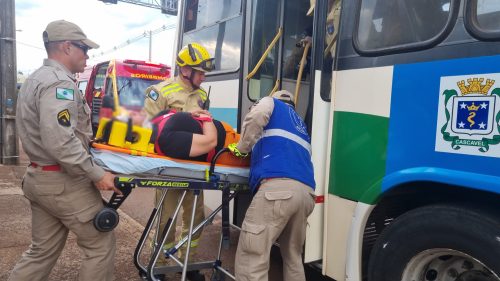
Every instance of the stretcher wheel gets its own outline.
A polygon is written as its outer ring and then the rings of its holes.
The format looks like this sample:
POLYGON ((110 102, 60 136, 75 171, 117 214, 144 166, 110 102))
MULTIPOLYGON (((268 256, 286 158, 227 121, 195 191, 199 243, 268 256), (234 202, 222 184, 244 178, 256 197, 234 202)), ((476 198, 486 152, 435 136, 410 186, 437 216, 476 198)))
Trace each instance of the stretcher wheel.
POLYGON ((118 225, 119 221, 119 217, 118 212, 114 209, 107 207, 105 207, 97 213, 93 220, 94 225, 97 230, 101 232, 108 232, 112 230, 118 225))

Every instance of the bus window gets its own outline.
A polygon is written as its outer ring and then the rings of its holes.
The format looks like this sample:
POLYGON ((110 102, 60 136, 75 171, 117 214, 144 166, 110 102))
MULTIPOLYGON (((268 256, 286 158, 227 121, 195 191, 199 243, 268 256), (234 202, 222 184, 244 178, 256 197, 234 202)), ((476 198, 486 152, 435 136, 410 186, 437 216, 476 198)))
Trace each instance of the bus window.
MULTIPOLYGON (((284 19, 284 26, 286 26, 283 36, 283 58, 284 62, 282 71, 282 75, 285 80, 286 78, 296 80, 299 71, 300 63, 304 49, 303 44, 301 44, 302 40, 306 40, 307 37, 312 38, 313 24, 313 20, 312 16, 307 16, 306 13, 309 8, 309 1, 301 1, 297 3, 290 1, 285 1, 285 14, 287 15, 284 19)), ((310 62, 310 51, 303 71, 302 80, 310 80, 308 78, 310 62)), ((290 92, 294 92, 293 88, 290 92)))
POLYGON ((182 42, 182 46, 195 42, 204 46, 215 58, 215 72, 221 72, 236 71, 239 67, 241 46, 242 25, 241 0, 188 0, 186 4, 186 14, 184 22, 184 31, 187 32, 183 35, 182 42))
POLYGON ((184 32, 188 32, 195 29, 199 29, 239 14, 241 9, 241 1, 223 0, 188 0, 186 3, 186 13, 184 27, 184 32))
POLYGON ((318 3, 320 5, 324 5, 319 7, 318 19, 316 19, 317 24, 322 27, 317 30, 315 41, 320 46, 325 46, 317 49, 319 51, 316 55, 316 60, 315 65, 321 69, 321 77, 320 94, 322 99, 326 101, 330 101, 331 97, 332 77, 333 65, 336 49, 341 7, 341 0, 328 0, 328 2, 318 3))
POLYGON ((436 37, 444 30, 451 15, 450 9, 452 4, 452 0, 418 0, 420 1, 406 0, 402 1, 396 0, 362 0, 355 44, 357 49, 362 52, 371 52, 398 47, 403 48, 409 46, 414 47, 416 43, 428 41, 436 37))
POLYGON ((240 55, 242 16, 193 32, 184 35, 183 40, 183 45, 195 42, 200 44, 206 48, 209 52, 215 56, 215 71, 236 71, 239 67, 240 55))
POLYGON ((500 39, 500 1, 496 0, 473 0, 468 2, 469 5, 466 10, 467 10, 466 20, 468 29, 472 34, 481 39, 500 39))
POLYGON ((498 32, 500 31, 500 2, 497 0, 481 0, 477 2, 477 21, 480 28, 484 30, 498 32))
MULTIPOLYGON (((248 70, 249 74, 253 70, 278 32, 279 26, 279 18, 277 17, 279 9, 280 1, 258 0, 252 1, 251 14, 251 19, 250 52, 248 70)), ((254 101, 268 95, 273 88, 277 77, 278 53, 278 48, 275 46, 269 53, 260 67, 253 77, 249 81, 249 89, 248 91, 249 99, 254 101)))

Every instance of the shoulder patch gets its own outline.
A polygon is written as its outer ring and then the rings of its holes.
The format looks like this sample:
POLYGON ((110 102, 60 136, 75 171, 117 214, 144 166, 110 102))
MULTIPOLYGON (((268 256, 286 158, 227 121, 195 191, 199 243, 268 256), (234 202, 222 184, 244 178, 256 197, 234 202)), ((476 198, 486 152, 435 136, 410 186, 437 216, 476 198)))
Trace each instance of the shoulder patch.
POLYGON ((155 90, 151 89, 148 93, 148 95, 147 96, 154 101, 156 101, 158 99, 159 95, 155 90))
POLYGON ((58 122, 61 126, 68 127, 71 125, 70 120, 70 114, 68 110, 69 109, 64 109, 57 114, 57 118, 58 122))
POLYGON ((73 89, 63 88, 56 88, 56 98, 62 100, 69 100, 73 101, 74 99, 74 91, 73 89))

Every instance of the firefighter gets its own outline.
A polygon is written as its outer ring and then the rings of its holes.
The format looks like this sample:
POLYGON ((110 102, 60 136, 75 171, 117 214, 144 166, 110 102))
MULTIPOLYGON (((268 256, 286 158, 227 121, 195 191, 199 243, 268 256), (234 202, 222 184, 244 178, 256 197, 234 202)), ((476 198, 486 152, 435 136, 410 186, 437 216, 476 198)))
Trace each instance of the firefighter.
POLYGON ((178 112, 184 111, 190 112, 207 109, 209 101, 206 91, 200 87, 201 83, 205 81, 205 73, 213 70, 214 66, 214 58, 211 58, 207 50, 199 44, 195 43, 191 43, 180 50, 175 61, 179 71, 179 75, 155 85, 151 86, 146 89, 146 99, 144 108, 150 120, 161 111, 167 109, 174 109, 178 112))
MULTIPOLYGON (((205 90, 201 88, 201 84, 205 79, 205 73, 214 70, 214 60, 205 48, 199 44, 195 43, 191 43, 181 49, 177 56, 176 61, 179 75, 146 89, 146 97, 144 109, 150 120, 163 110, 170 109, 174 109, 179 112, 188 112, 206 114, 210 115, 207 110, 209 102, 207 94, 205 90)), ((160 229, 163 229, 168 220, 173 214, 178 201, 181 196, 183 191, 179 190, 170 190, 163 204, 160 222, 160 229)), ((192 209, 194 197, 194 192, 188 192, 182 204, 183 211, 182 222, 182 236, 187 235, 191 218, 192 209)), ((204 212, 203 193, 201 193, 197 202, 194 226, 200 223, 205 219, 204 212)), ((187 277, 191 281, 200 280, 204 280, 204 276, 197 270, 188 272, 187 277)), ((175 239, 175 231, 172 231, 168 235, 164 249, 168 249, 174 245, 175 239)), ((201 234, 201 230, 192 236, 191 252, 197 247, 201 234)), ((157 190, 156 195, 156 200, 159 200, 162 191, 157 190)), ((159 261, 160 265, 167 263, 163 257, 159 261)), ((173 218, 172 223, 175 230, 176 218, 173 218)))
POLYGON ((92 219, 103 207, 102 199, 99 190, 112 190, 121 194, 113 185, 114 176, 95 164, 89 153, 89 144, 92 133, 90 118, 90 110, 76 84, 74 74, 83 71, 88 57, 87 50, 100 47, 88 38, 78 26, 68 21, 60 20, 49 23, 43 33, 43 39, 48 58, 44 60, 43 65, 26 79, 19 91, 17 109, 16 123, 21 142, 30 162, 25 174, 22 186, 25 197, 30 201, 32 215, 32 243, 10 275, 10 281, 39 280, 47 280, 51 271, 63 249, 70 231, 76 234, 77 243, 84 257, 78 275, 79 281, 114 280, 115 237, 113 232, 100 232, 94 227, 92 219))
POLYGON ((310 138, 305 125, 300 116, 295 112, 292 94, 286 91, 278 91, 270 97, 264 97, 252 107, 250 111, 245 117, 242 127, 241 140, 236 144, 230 144, 229 149, 237 156, 244 156, 252 151, 249 185, 255 194, 243 220, 236 254, 235 267, 235 274, 236 280, 241 281, 257 280, 261 281, 268 280, 269 263, 271 246, 278 239, 283 260, 283 280, 292 281, 306 281, 301 256, 305 239, 307 218, 314 208, 315 202, 314 190, 315 186, 311 156, 310 138))

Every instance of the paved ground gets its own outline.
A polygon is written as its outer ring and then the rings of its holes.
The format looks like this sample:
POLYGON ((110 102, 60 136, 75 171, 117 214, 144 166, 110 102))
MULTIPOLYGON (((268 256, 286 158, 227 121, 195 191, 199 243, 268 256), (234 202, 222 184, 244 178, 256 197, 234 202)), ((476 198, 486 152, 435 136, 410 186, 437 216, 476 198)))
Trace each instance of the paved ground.
MULTIPOLYGON (((28 200, 22 195, 21 186, 21 180, 28 163, 26 156, 21 152, 20 166, 6 166, 0 165, 0 281, 6 281, 10 272, 23 253, 29 246, 31 238, 31 213, 28 200)), ((138 189, 133 191, 129 197, 120 208, 120 222, 115 231, 117 238, 117 252, 115 265, 116 281, 137 281, 141 280, 133 263, 133 254, 138 241, 153 207, 153 190, 138 189)), ((81 261, 79 248, 77 247, 74 235, 70 234, 64 250, 51 274, 49 281, 76 280, 78 268, 81 261)), ((216 218, 213 223, 205 228, 201 239, 200 246, 194 258, 199 261, 210 261, 215 259, 217 253, 220 234, 220 219, 216 218)), ((238 240, 239 232, 233 229, 231 231, 230 249, 222 252, 222 264, 229 272, 234 273, 234 256, 238 240)), ((273 255, 269 280, 276 281, 282 280, 281 269, 281 260, 279 255, 273 255)), ((327 280, 313 272, 308 272, 307 280, 327 280)), ((181 280, 178 275, 171 274, 167 276, 169 280, 181 280)), ((202 270, 208 281, 211 274, 210 270, 202 270)), ((110 194, 104 194, 105 198, 110 194)))
MULTIPOLYGON (((10 271, 30 244, 31 230, 31 214, 29 203, 24 197, 20 188, 22 176, 25 168, 18 166, 0 166, 0 276, 0 281, 7 280, 10 271)), ((140 280, 132 260, 135 247, 144 228, 141 224, 121 211, 119 224, 115 231, 117 238, 117 252, 115 266, 116 280, 140 280)), ((66 246, 49 279, 54 281, 67 280, 76 280, 77 270, 81 261, 80 254, 74 235, 70 235, 66 246)), ((211 240, 219 236, 218 232, 220 221, 216 219, 213 224, 207 227, 201 242, 201 246, 196 258, 211 260, 215 259, 217 245, 211 240)), ((130 203, 127 211, 134 212, 136 216, 142 220, 149 215, 150 208, 148 203, 152 201, 152 195, 138 193, 126 200, 137 201, 144 201, 141 199, 150 197, 144 208, 135 208, 136 212, 129 208, 136 204, 130 203)), ((232 230, 231 245, 231 250, 223 253, 223 264, 229 271, 233 273, 233 263, 225 265, 224 260, 232 261, 237 240, 238 233, 232 230)), ((179 276, 171 275, 169 280, 179 280, 179 276)), ((210 272, 206 269, 206 278, 210 277, 210 272)))
MULTIPOLYGON (((0 281, 8 280, 9 273, 31 242, 31 213, 28 200, 23 196, 21 188, 21 180, 29 161, 21 150, 21 158, 18 166, 0 166, 0 281)), ((120 209, 120 222, 115 231, 117 238, 117 252, 115 266, 116 280, 141 280, 133 263, 133 254, 138 241, 153 207, 154 190, 138 189, 132 192, 120 209)), ((78 268, 81 261, 79 248, 76 244, 75 237, 71 233, 63 252, 51 274, 49 281, 76 280, 78 268)), ((217 252, 219 235, 220 219, 216 218, 213 223, 205 228, 195 259, 200 260, 214 260, 217 252)), ((231 245, 230 249, 222 252, 222 262, 224 267, 234 273, 234 254, 239 233, 235 230, 231 230, 231 245)), ((181 280, 178 275, 171 274, 167 276, 169 280, 181 280)), ((203 270, 208 281, 211 274, 209 270, 203 270)), ((271 280, 279 280, 282 278, 275 275, 271 280)), ((275 273, 281 271, 274 269, 275 273)), ((108 193, 103 196, 108 197, 108 193)))

